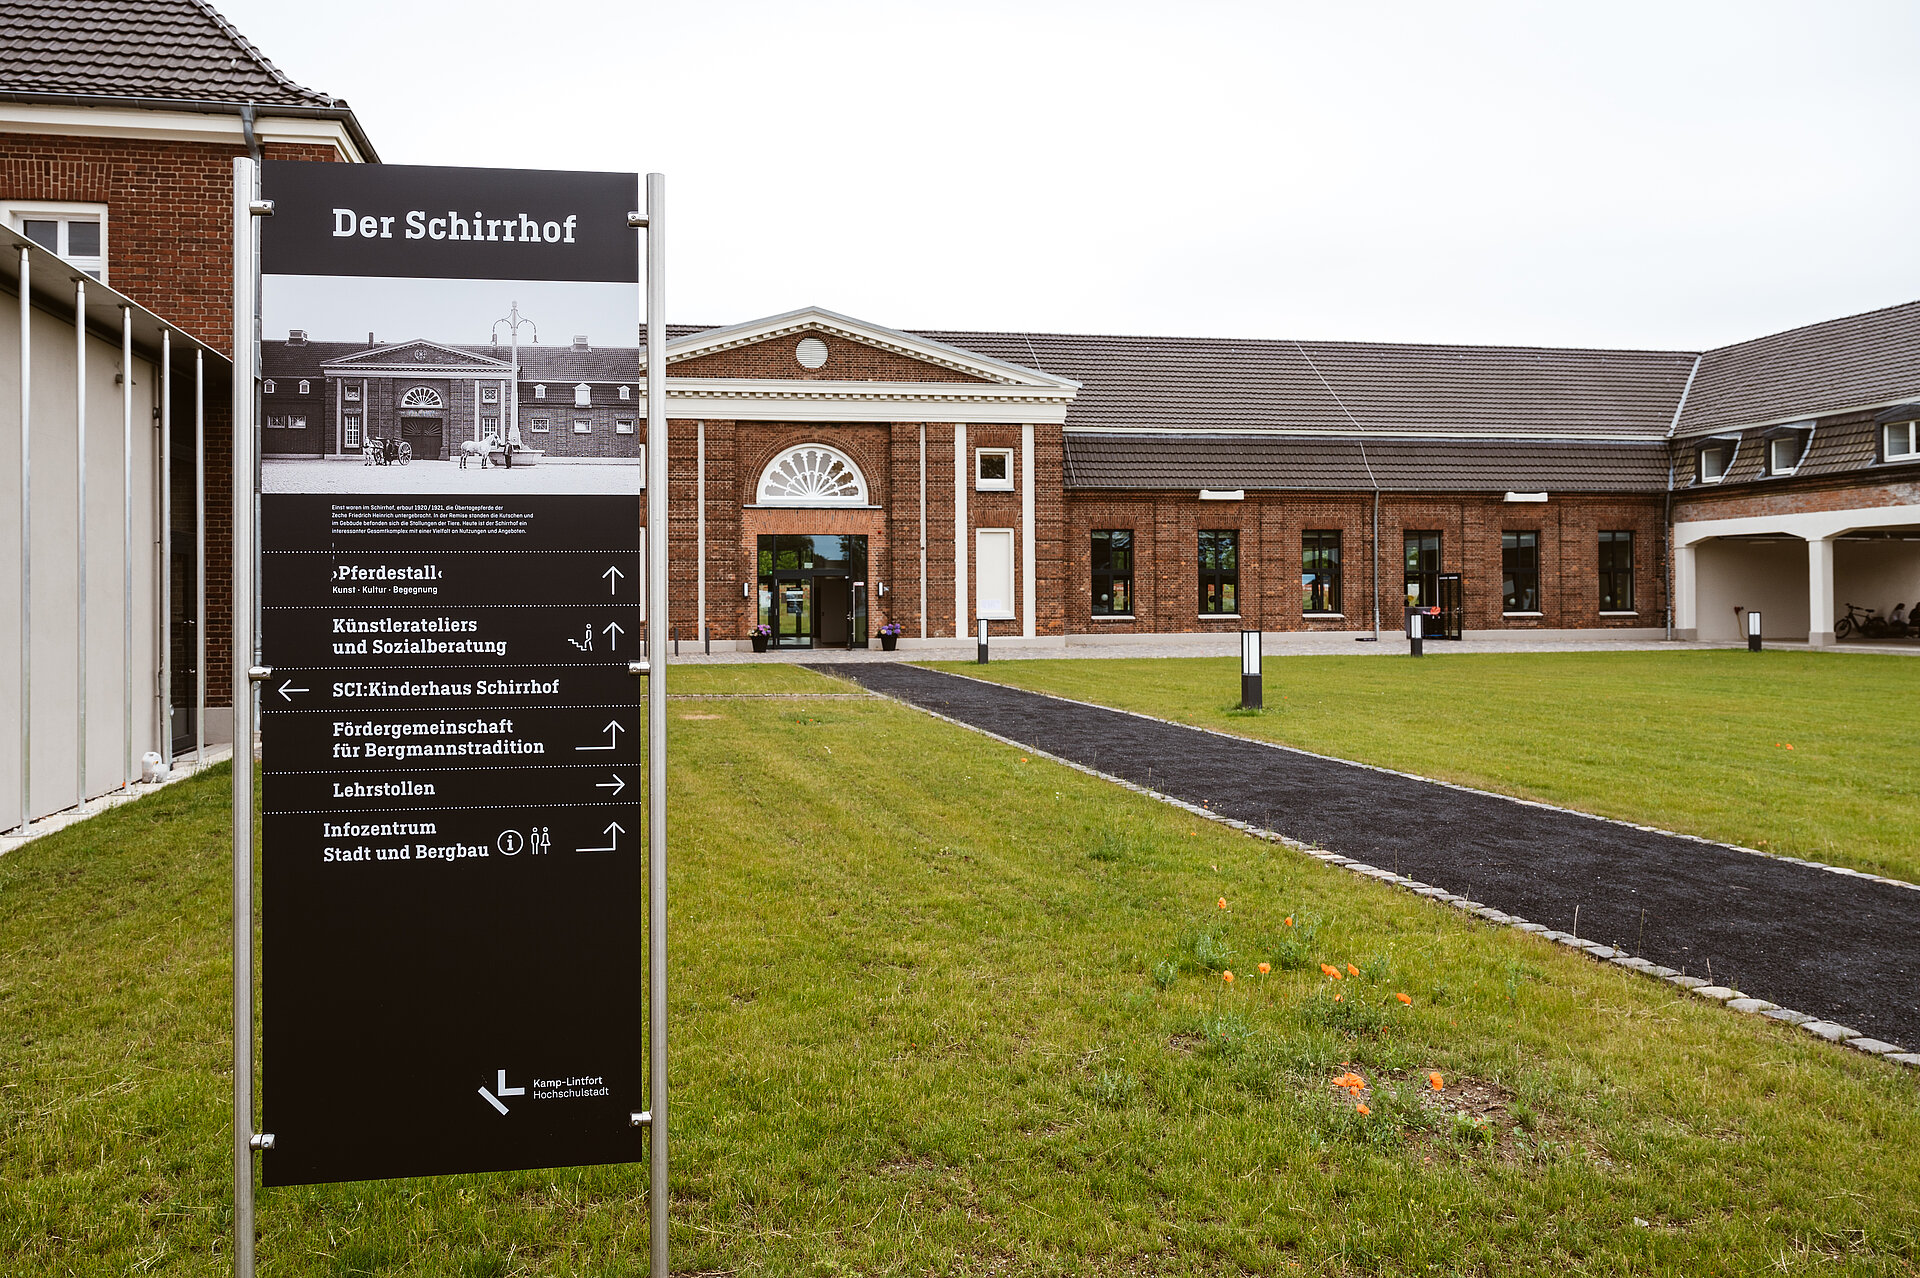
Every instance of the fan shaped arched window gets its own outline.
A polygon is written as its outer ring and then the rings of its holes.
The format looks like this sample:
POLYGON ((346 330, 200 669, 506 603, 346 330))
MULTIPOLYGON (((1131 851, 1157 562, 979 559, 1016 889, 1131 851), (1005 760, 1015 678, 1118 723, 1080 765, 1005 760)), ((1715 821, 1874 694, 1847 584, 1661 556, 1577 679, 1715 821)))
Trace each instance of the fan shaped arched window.
POLYGON ((832 505, 865 506, 869 501, 866 481, 858 466, 839 450, 820 444, 806 444, 786 450, 771 460, 761 475, 757 491, 757 502, 766 505, 828 506, 832 505))
POLYGON ((405 392, 399 405, 403 408, 438 409, 444 406, 441 396, 434 389, 427 387, 414 387, 405 392))

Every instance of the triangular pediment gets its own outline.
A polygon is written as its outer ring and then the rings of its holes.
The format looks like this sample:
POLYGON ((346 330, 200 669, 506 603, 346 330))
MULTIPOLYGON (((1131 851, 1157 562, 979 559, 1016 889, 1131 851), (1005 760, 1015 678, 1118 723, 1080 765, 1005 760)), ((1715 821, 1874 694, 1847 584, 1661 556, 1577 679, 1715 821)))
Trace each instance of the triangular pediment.
POLYGON ((423 339, 381 344, 327 361, 322 367, 332 369, 377 367, 419 370, 438 368, 497 371, 510 375, 513 367, 511 362, 423 339))
POLYGON ((774 380, 831 378, 854 381, 965 383, 1053 391, 1077 391, 1078 383, 899 330, 894 330, 814 306, 741 324, 688 334, 667 343, 670 378, 719 377, 753 380, 774 380), (810 338, 826 347, 831 357, 841 346, 871 353, 868 358, 849 362, 867 367, 878 361, 885 373, 838 373, 833 366, 846 362, 832 356, 830 363, 809 366, 809 357, 819 357, 819 349, 805 345, 810 338))

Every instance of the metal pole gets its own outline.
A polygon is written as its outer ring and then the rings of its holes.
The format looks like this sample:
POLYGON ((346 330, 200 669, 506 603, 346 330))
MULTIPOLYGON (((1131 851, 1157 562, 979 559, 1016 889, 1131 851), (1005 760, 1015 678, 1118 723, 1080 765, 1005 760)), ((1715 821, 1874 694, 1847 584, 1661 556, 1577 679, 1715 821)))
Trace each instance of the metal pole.
POLYGON ((926 510, 927 488, 926 425, 923 421, 919 427, 918 479, 919 483, 918 506, 918 554, 920 637, 923 641, 927 638, 927 523, 926 510))
POLYGON ((205 718, 207 699, 206 642, 206 479, 204 349, 195 350, 195 508, 196 549, 195 570, 195 753, 196 769, 205 765, 205 718))
POLYGON ((650 172, 645 179, 646 201, 647 459, 647 635, 651 665, 647 701, 647 752, 649 955, 648 963, 650 1162, 649 1187, 651 1274, 656 1278, 669 1276, 668 1215, 667 864, 666 715, 668 529, 667 522, 668 466, 664 252, 664 175, 650 172))
POLYGON ((157 470, 159 485, 159 584, 156 612, 159 648, 159 665, 156 730, 156 749, 170 766, 173 757, 171 723, 171 593, 172 573, 171 550, 172 519, 171 500, 171 330, 162 328, 160 394, 160 440, 157 470))
POLYGON ((234 306, 232 394, 232 639, 231 652, 232 783, 233 1071, 232 1160, 234 1203, 234 1278, 253 1278, 255 1261, 253 1138, 253 818, 252 703, 254 504, 247 478, 253 474, 255 368, 254 212, 258 168, 251 159, 234 158, 233 284, 234 306))
POLYGON ((132 602, 133 574, 131 550, 132 442, 132 322, 130 305, 122 304, 121 376, 123 423, 123 775, 122 791, 127 790, 132 779, 133 721, 132 602))
POLYGON ((703 651, 710 653, 710 633, 708 625, 706 579, 707 566, 706 553, 705 422, 702 418, 696 424, 696 538, 697 616, 698 634, 703 642, 703 651))
POLYGON ((77 599, 76 798, 79 809, 84 811, 87 799, 87 652, 88 648, 87 607, 87 549, 86 348, 87 336, 85 302, 86 276, 75 279, 76 296, 75 307, 76 338, 77 512, 76 563, 77 599))
POLYGON ((30 251, 24 244, 19 251, 19 386, 21 524, 20 640, 19 645, 21 716, 20 727, 20 753, 21 831, 31 822, 31 643, 31 411, 31 358, 30 251))

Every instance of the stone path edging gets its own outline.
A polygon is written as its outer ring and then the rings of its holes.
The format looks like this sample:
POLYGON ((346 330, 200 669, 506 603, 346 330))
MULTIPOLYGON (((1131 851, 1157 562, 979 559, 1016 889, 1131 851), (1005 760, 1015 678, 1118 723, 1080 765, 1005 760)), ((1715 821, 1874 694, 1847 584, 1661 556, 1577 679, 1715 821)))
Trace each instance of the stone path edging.
MULTIPOLYGON (((1552 929, 1414 879, 1312 846, 1266 828, 1230 817, 924 707, 885 692, 875 693, 910 709, 1168 805, 1267 842, 1278 843, 1314 859, 1396 887, 1479 918, 1579 950, 1600 961, 1663 980, 1700 997, 1717 1001, 1737 1012, 1757 1014, 1801 1028, 1817 1038, 1920 1070, 1920 1054, 1764 1000, 1746 998, 1738 991, 1624 954, 1615 948, 1552 929)), ((1357 767, 1662 834, 1671 832, 1454 784, 1367 764, 1350 764, 1357 767)), ((1253 739, 1045 693, 1034 693, 1057 701, 1130 715, 1164 725, 1190 728, 1242 743, 1253 739)), ((1254 741, 1279 750, 1338 763, 1351 763, 1276 743, 1254 741)), ((1689 835, 1675 836, 1762 856, 1771 854, 1689 835)), ((1879 878, 1821 863, 1800 861, 1804 865, 1862 878, 1879 878)), ((951 675, 1001 689, 1008 686, 964 675, 951 675)), ((1919 890, 1920 886, 1897 880, 1879 880, 1919 890)))

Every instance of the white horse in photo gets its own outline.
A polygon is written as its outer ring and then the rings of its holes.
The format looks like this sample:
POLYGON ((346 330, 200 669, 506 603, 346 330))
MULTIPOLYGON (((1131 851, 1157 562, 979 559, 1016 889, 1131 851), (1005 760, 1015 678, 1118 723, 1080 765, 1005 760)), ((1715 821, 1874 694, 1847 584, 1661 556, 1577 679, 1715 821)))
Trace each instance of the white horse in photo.
POLYGON ((487 469, 490 455, 504 451, 504 446, 498 436, 490 434, 479 440, 463 441, 460 446, 461 452, 459 463, 460 469, 466 469, 469 457, 478 457, 481 470, 487 469))

